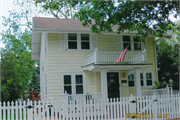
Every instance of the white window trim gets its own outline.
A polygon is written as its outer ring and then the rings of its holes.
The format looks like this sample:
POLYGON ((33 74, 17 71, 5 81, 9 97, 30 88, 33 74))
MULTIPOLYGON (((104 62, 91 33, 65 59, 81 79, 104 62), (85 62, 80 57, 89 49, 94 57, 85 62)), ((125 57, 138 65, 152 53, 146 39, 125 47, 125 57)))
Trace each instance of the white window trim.
POLYGON ((76 73, 62 73, 61 76, 61 84, 62 82, 61 87, 61 93, 64 94, 64 75, 71 75, 71 88, 72 92, 71 90, 72 94, 72 95, 76 95, 76 88, 75 84, 76 86, 75 81, 75 75, 82 75, 83 77, 83 94, 86 94, 86 86, 85 73, 81 72, 76 72, 78 73, 74 72, 76 73))
POLYGON ((68 32, 66 35, 67 40, 66 44, 67 43, 66 47, 67 45, 67 51, 93 51, 93 40, 92 39, 94 38, 92 38, 90 33, 89 35, 89 49, 81 49, 81 34, 87 34, 89 33, 74 33, 77 34, 77 49, 69 49, 68 46, 68 40, 69 42, 68 37, 68 32))
MULTIPOLYGON (((144 83, 144 86, 141 86, 141 88, 152 88, 154 86, 154 72, 153 71, 140 71, 140 73, 143 73, 143 83, 144 83), (152 74, 152 85, 149 86, 147 86, 146 73, 151 73, 152 74)), ((129 81, 128 81, 128 86, 130 89, 134 89, 135 88, 135 83, 134 83, 134 86, 132 87, 129 86, 129 81)), ((129 71, 128 73, 135 73, 133 71, 129 71)), ((136 79, 134 78, 134 79, 136 79)), ((141 80, 140 80, 141 81, 141 80)), ((135 82, 135 81, 134 81, 135 82)))

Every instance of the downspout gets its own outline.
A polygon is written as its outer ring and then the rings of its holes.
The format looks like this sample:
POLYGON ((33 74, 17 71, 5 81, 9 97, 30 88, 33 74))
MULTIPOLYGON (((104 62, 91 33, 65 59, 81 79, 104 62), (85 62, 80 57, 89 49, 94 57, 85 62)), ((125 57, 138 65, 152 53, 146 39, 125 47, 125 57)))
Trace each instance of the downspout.
POLYGON ((156 41, 154 41, 154 52, 155 56, 156 68, 156 78, 158 82, 158 71, 157 62, 156 49, 156 43, 162 39, 160 38, 156 41))

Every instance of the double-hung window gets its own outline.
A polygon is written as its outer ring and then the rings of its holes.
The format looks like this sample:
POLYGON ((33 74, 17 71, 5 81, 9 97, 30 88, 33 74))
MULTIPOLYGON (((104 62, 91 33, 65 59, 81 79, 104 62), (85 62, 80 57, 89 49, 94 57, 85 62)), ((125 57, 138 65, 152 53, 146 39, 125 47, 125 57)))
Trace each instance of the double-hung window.
POLYGON ((129 43, 129 47, 128 50, 131 50, 131 45, 130 40, 131 42, 130 36, 123 36, 123 46, 124 50, 125 48, 129 43))
POLYGON ((84 50, 89 50, 90 48, 90 38, 89 34, 81 34, 77 33, 79 34, 75 33, 68 33, 68 49, 81 50, 81 49, 84 50))
POLYGON ((151 86, 152 84, 152 73, 146 73, 146 84, 147 86, 151 86))
POLYGON ((134 45, 134 50, 141 50, 141 40, 140 42, 139 37, 135 37, 134 35, 133 39, 134 45))
MULTIPOLYGON (((153 77, 152 72, 144 72, 140 73, 140 82, 141 86, 152 86, 153 84, 153 77)), ((128 73, 128 79, 129 87, 134 87, 135 86, 134 81, 135 80, 134 77, 134 73, 128 73)))
POLYGON ((72 88, 71 75, 64 75, 64 92, 65 90, 68 94, 72 94, 72 88))
POLYGON ((90 49, 89 36, 89 34, 81 34, 81 49, 90 49))
POLYGON ((63 90, 62 88, 63 92, 63 93, 74 94, 83 94, 85 93, 84 89, 85 85, 84 75, 83 73, 81 74, 82 73, 78 74, 80 73, 75 74, 77 73, 73 73, 71 74, 63 74, 63 90))
POLYGON ((83 75, 75 75, 75 82, 76 90, 76 94, 83 94, 83 75))
POLYGON ((68 33, 68 48, 71 49, 77 49, 77 34, 75 33, 68 33))
POLYGON ((141 41, 140 42, 138 35, 137 37, 133 36, 131 36, 123 35, 122 39, 123 37, 123 51, 128 44, 130 45, 128 49, 129 50, 133 50, 134 51, 138 50, 142 50, 141 41))
POLYGON ((134 85, 134 73, 129 73, 128 75, 128 79, 129 87, 133 87, 134 85))

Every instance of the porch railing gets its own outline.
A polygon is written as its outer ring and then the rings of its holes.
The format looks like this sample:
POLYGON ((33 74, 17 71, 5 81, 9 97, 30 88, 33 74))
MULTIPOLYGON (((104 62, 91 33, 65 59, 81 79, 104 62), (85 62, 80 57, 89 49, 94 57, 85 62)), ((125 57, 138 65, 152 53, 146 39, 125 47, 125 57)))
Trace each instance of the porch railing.
MULTIPOLYGON (((105 51, 102 51, 94 50, 94 52, 88 55, 85 59, 85 65, 91 64, 92 63, 96 63, 94 64, 109 62, 114 63, 118 57, 119 57, 122 52, 105 51)), ((145 60, 146 56, 146 51, 140 52, 131 52, 127 51, 124 61, 125 62, 145 62, 146 58, 145 60)))

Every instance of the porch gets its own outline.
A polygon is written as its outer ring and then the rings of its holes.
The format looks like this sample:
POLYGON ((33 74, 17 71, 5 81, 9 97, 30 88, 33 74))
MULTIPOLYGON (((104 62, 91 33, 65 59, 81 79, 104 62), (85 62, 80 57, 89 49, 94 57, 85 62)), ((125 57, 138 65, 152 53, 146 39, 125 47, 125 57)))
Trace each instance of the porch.
MULTIPOLYGON (((98 64, 104 64, 109 63, 113 64, 120 55, 123 52, 107 51, 98 51, 97 49, 95 50, 94 51, 94 52, 85 57, 85 65, 88 65, 93 63, 98 64)), ((140 52, 135 51, 137 52, 133 52, 127 51, 124 61, 124 63, 146 63, 147 60, 145 59, 147 59, 146 50, 142 51, 144 52, 138 51, 140 52)))

